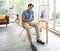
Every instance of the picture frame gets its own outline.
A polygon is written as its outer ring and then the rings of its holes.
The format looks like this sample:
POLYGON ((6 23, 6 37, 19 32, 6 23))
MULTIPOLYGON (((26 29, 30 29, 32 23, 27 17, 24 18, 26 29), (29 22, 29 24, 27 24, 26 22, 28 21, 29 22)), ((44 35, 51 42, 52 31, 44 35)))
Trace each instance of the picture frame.
POLYGON ((38 19, 42 19, 49 20, 49 12, 50 6, 48 5, 40 5, 38 11, 38 19))

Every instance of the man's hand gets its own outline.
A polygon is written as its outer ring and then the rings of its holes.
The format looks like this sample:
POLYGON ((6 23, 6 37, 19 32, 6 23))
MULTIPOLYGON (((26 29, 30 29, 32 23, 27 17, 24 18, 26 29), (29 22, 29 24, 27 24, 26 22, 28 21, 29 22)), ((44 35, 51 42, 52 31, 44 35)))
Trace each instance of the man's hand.
POLYGON ((32 19, 26 19, 22 18, 22 21, 25 22, 30 22, 34 20, 34 17, 30 18, 32 19))
POLYGON ((28 21, 33 21, 34 19, 34 17, 33 17, 28 21))

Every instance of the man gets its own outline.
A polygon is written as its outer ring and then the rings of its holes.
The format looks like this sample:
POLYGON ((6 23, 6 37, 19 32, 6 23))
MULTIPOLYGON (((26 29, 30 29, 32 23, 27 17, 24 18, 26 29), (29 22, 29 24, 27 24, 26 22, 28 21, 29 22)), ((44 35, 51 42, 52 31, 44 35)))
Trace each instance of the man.
POLYGON ((34 11, 33 13, 32 8, 35 6, 32 4, 28 4, 28 9, 24 10, 22 14, 22 23, 24 27, 26 30, 29 42, 30 42, 31 47, 33 51, 37 51, 37 49, 35 45, 33 44, 31 36, 30 27, 28 26, 31 26, 35 28, 36 32, 36 39, 37 43, 41 44, 43 44, 41 45, 46 44, 40 40, 39 37, 39 30, 38 25, 37 25, 32 22, 34 19, 34 11))

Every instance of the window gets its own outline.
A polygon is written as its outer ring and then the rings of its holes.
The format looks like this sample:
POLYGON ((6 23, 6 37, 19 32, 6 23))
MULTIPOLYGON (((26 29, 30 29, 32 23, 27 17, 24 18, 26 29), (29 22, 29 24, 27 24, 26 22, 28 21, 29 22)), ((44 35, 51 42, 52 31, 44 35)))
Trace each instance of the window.
POLYGON ((55 23, 56 21, 55 30, 56 30, 60 32, 60 28, 59 30, 60 26, 60 9, 59 4, 60 6, 60 0, 56 0, 56 16, 55 23))
POLYGON ((53 29, 54 23, 54 15, 53 17, 54 11, 54 0, 49 0, 50 9, 49 18, 49 27, 53 29))
POLYGON ((4 0, 0 0, 0 15, 5 14, 9 13, 8 12, 7 8, 8 9, 6 6, 8 6, 8 5, 7 1, 9 0, 6 1, 4 0))
POLYGON ((14 5, 15 6, 15 10, 16 14, 17 14, 21 15, 22 11, 26 8, 26 0, 9 0, 9 2, 11 6, 14 5))
POLYGON ((9 0, 9 10, 10 22, 14 22, 16 18, 17 13, 19 16, 20 14, 20 18, 23 11, 24 9, 25 11, 26 5, 26 0, 9 0))

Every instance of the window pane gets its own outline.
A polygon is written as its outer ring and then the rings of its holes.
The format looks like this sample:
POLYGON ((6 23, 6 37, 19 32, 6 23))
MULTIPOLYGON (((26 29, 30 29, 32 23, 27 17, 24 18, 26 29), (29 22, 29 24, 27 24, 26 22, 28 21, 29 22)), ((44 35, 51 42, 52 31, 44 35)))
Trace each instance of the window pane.
POLYGON ((25 11, 26 5, 26 0, 9 0, 9 14, 11 22, 14 21, 15 21, 16 17, 16 14, 20 15, 21 18, 21 13, 22 13, 24 9, 25 11))
POLYGON ((7 8, 8 10, 8 7, 7 7, 9 3, 8 2, 7 4, 8 0, 4 1, 6 0, 0 0, 0 15, 3 14, 7 14, 8 12, 7 8))
POLYGON ((59 30, 60 26, 60 9, 59 4, 60 6, 60 0, 56 0, 56 18, 55 22, 56 20, 55 30, 56 30, 60 32, 60 28, 59 30))
POLYGON ((42 2, 42 0, 40 0, 40 5, 44 4, 42 2))
POLYGON ((44 0, 44 5, 47 5, 47 0, 44 0))
POLYGON ((54 5, 54 0, 49 0, 50 10, 49 21, 49 27, 53 29, 54 24, 53 17, 54 19, 53 15, 54 9, 53 11, 54 5))
POLYGON ((60 9, 59 4, 60 6, 60 0, 56 0, 56 23, 59 24, 60 24, 60 9))

